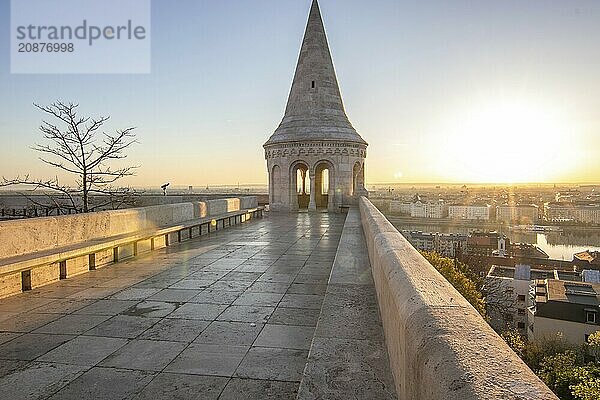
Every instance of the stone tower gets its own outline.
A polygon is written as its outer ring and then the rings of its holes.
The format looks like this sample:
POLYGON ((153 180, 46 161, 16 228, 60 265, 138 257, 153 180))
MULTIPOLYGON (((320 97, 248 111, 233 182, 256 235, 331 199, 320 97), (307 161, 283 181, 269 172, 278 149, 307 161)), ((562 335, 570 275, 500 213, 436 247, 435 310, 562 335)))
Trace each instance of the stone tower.
POLYGON ((276 211, 293 211, 301 209, 315 210, 319 208, 335 211, 339 206, 354 203, 359 196, 367 194, 364 185, 364 166, 367 144, 355 130, 346 115, 337 80, 319 7, 317 0, 313 1, 283 121, 264 145, 269 177, 269 191, 270 209, 276 211))

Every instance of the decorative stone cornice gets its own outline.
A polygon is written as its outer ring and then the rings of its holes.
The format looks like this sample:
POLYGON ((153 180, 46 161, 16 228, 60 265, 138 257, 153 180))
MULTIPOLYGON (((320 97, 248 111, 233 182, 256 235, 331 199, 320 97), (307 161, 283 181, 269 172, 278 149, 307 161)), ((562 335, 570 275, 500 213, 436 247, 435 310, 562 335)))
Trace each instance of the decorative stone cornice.
POLYGON ((366 145, 352 142, 338 142, 317 141, 313 142, 294 142, 265 145, 265 158, 268 159, 284 157, 297 156, 337 155, 357 157, 362 158, 366 158, 366 145))

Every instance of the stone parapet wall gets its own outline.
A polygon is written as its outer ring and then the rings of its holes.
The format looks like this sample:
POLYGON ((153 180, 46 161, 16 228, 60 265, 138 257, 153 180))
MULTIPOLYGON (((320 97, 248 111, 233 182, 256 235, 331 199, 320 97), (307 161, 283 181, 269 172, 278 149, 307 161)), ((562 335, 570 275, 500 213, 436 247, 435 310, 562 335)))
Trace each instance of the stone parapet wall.
POLYGON ((549 390, 492 329, 470 304, 435 270, 365 197, 360 199, 361 219, 372 268, 391 366, 399 399, 459 399, 463 400, 476 399, 558 399, 555 395, 549 390))
POLYGON ((195 219, 213 216, 239 210, 255 208, 258 204, 255 195, 246 197, 211 200, 207 201, 164 205, 63 216, 38 218, 0 222, 0 259, 28 254, 92 240, 99 239, 177 224, 195 219))

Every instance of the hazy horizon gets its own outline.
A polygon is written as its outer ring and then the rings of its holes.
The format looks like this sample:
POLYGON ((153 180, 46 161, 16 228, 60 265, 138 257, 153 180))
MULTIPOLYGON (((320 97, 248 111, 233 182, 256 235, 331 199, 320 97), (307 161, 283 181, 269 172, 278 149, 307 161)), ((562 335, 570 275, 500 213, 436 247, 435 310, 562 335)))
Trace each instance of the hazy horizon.
MULTIPOLYGON (((565 182, 531 182, 515 183, 479 182, 459 182, 455 183, 447 182, 373 182, 367 184, 367 189, 385 190, 389 187, 418 188, 450 188, 455 189, 464 186, 472 188, 482 188, 489 189, 490 186, 497 189, 506 188, 514 189, 535 188, 575 188, 600 187, 600 182, 579 183, 565 182)), ((255 184, 217 184, 210 185, 170 185, 168 188, 168 194, 187 194, 190 186, 192 186, 192 193, 196 194, 200 194, 208 189, 209 192, 215 192, 222 189, 232 193, 239 189, 240 191, 249 190, 259 191, 265 190, 259 193, 268 194, 268 185, 259 183, 255 184)), ((15 186, 0 188, 0 194, 19 194, 31 190, 25 185, 15 185, 15 186)), ((146 194, 162 193, 160 186, 134 185, 131 188, 146 191, 146 194)), ((39 193, 45 193, 39 189, 35 191, 39 193)), ((50 189, 47 193, 53 193, 50 189)))
MULTIPOLYGON (((441 1, 419 2, 399 1, 319 0, 348 116, 369 146, 366 161, 366 186, 397 184, 554 184, 591 184, 600 182, 600 50, 600 2, 591 0, 557 1, 441 1)), ((0 65, 0 138, 0 176, 12 177, 29 173, 34 177, 53 177, 57 172, 39 162, 29 146, 42 140, 37 128, 44 117, 31 103, 47 104, 58 99, 80 103, 83 115, 111 115, 107 130, 136 126, 140 144, 131 149, 128 163, 141 166, 136 175, 122 182, 135 187, 155 187, 167 181, 178 187, 266 185, 267 176, 262 145, 281 121, 311 1, 183 0, 175 3, 152 1, 152 73, 144 75, 11 75, 7 56, 0 65)), ((10 0, 0 0, 0 24, 10 26, 10 0)), ((0 52, 9 55, 9 29, 1 31, 0 52)))

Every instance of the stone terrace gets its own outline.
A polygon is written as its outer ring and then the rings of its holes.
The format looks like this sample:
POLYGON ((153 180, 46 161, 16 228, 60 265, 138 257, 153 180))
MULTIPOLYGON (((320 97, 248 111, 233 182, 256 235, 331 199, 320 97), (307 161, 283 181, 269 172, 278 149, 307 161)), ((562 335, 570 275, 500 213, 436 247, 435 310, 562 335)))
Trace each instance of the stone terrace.
POLYGON ((266 218, 157 251, 145 256, 97 270, 0 301, 0 393, 10 399, 33 398, 71 399, 164 398, 241 399, 296 398, 313 338, 345 219, 341 214, 314 214, 300 213, 266 218))

